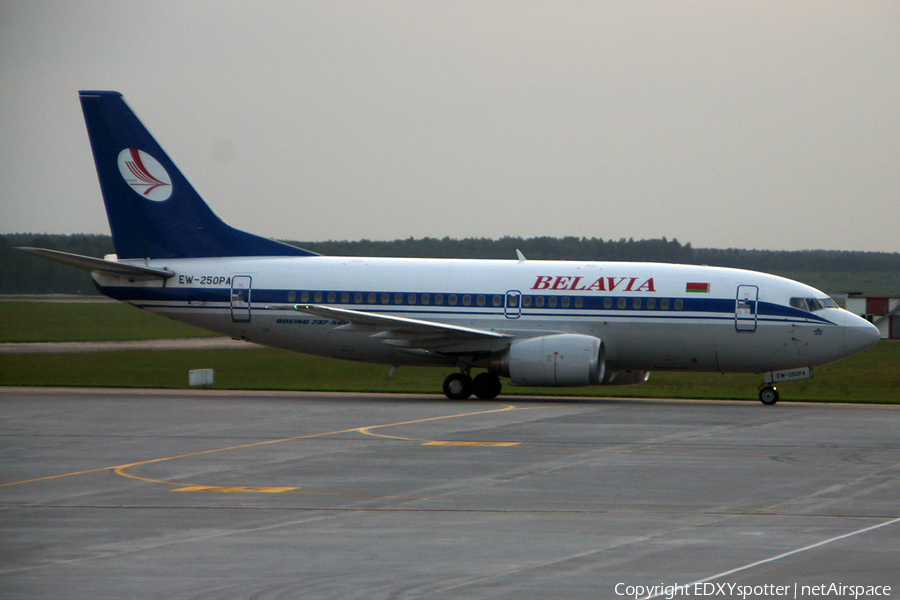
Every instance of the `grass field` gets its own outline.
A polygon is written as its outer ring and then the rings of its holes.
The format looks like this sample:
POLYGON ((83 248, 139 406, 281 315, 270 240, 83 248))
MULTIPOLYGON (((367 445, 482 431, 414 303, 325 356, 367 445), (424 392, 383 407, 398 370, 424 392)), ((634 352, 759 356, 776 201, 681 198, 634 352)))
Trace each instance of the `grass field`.
MULTIPOLYGON (((189 369, 214 368, 217 377, 213 388, 259 390, 308 390, 441 393, 441 382, 453 369, 401 367, 392 379, 388 377, 389 367, 317 358, 273 349, 253 348, 242 350, 130 351, 77 354, 0 354, 0 385, 187 388, 189 369)), ((206 333, 124 305, 98 302, 82 303, 0 302, 0 318, 3 325, 1 341, 67 341, 109 339, 140 339, 202 335, 206 333), (16 315, 21 319, 9 333, 9 315, 16 315), (144 329, 137 330, 136 318, 144 329)), ((814 379, 781 385, 782 400, 900 403, 900 341, 883 341, 867 352, 815 370, 814 379)), ((629 397, 755 399, 761 375, 653 373, 648 384, 637 386, 549 389, 514 388, 506 383, 503 394, 570 395, 596 397, 629 397)))
POLYGON ((98 300, 81 302, 71 301, 22 301, 11 300, 0 302, 0 342, 46 342, 153 339, 215 336, 216 334, 170 320, 123 303, 98 300))

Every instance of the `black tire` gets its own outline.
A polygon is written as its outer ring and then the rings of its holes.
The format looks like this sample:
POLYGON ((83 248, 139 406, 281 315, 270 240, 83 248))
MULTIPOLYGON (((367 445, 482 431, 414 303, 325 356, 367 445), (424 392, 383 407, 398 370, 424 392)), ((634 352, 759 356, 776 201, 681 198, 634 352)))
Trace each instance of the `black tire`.
POLYGON ((469 398, 472 394, 473 386, 473 382, 471 377, 463 373, 453 373, 446 378, 443 383, 443 390, 445 395, 452 400, 464 400, 469 398))
POLYGON ((769 406, 773 405, 777 403, 779 399, 779 394, 776 388, 772 387, 766 387, 760 390, 759 397, 760 401, 765 405, 769 406))
POLYGON ((498 377, 492 373, 484 372, 476 376, 473 381, 473 392, 476 397, 483 400, 490 400, 496 398, 500 393, 502 389, 502 385, 498 377))

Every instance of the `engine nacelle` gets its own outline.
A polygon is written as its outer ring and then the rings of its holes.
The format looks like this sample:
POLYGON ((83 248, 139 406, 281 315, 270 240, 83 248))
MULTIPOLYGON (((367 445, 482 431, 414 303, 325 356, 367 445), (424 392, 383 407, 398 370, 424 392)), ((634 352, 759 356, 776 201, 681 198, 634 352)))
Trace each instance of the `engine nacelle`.
POLYGON ((548 387, 567 387, 600 385, 604 378, 605 370, 604 346, 601 340, 592 336, 576 334, 558 334, 514 341, 506 352, 494 364, 492 370, 510 378, 513 385, 548 387))

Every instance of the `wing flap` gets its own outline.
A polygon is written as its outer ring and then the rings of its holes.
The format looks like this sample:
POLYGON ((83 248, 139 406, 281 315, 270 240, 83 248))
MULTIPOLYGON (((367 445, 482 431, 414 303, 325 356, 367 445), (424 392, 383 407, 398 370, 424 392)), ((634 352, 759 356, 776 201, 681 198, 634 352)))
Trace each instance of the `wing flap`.
POLYGON ((291 305, 285 308, 333 320, 346 321, 346 325, 338 326, 342 329, 371 330, 373 338, 381 338, 385 344, 402 349, 421 349, 429 351, 451 353, 493 351, 515 336, 504 333, 397 316, 343 309, 320 305, 291 305))

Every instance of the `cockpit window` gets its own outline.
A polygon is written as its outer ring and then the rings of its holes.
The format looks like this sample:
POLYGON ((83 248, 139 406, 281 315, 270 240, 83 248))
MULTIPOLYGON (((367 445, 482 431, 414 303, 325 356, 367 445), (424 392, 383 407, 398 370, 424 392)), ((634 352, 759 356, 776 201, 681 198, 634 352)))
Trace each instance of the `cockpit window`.
POLYGON ((827 308, 838 308, 838 305, 831 298, 825 297, 827 298, 790 298, 790 305, 795 308, 809 312, 813 312, 827 308))
POLYGON ((790 303, 791 307, 797 308, 801 310, 807 311, 809 310, 807 304, 806 299, 802 298, 791 298, 790 303))

